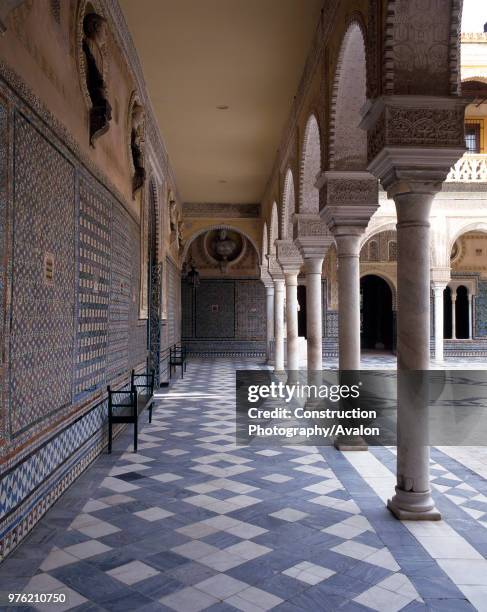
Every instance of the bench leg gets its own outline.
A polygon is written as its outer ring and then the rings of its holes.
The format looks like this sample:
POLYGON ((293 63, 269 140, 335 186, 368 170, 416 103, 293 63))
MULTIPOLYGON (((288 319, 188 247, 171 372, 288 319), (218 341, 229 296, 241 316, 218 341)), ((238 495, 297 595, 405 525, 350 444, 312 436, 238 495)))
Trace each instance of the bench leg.
POLYGON ((149 408, 149 423, 153 422, 152 421, 152 403, 149 408))
POLYGON ((135 419, 134 424, 134 450, 135 454, 137 452, 138 434, 138 419, 135 419))
POLYGON ((108 443, 108 453, 111 454, 112 450, 112 441, 113 437, 112 428, 112 422, 113 421, 109 420, 108 443))
POLYGON ((181 364, 181 378, 184 378, 184 365, 182 361, 181 364))

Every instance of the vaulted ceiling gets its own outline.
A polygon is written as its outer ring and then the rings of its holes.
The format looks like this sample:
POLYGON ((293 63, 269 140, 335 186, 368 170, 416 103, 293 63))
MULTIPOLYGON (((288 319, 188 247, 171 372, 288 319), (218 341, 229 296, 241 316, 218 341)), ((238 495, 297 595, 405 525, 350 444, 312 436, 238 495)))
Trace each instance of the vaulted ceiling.
POLYGON ((140 58, 147 84, 183 200, 190 202, 260 202, 299 81, 318 20, 323 0, 119 0, 140 58), (226 110, 218 110, 218 106, 228 106, 226 110))

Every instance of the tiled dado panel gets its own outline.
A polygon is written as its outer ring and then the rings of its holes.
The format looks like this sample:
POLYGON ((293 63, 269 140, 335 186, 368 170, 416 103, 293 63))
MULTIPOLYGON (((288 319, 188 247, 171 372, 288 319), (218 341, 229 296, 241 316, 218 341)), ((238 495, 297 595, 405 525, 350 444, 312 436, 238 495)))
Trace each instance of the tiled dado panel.
MULTIPOLYGON (((144 365, 146 353, 146 327, 138 323, 139 255, 139 228, 122 204, 82 163, 75 147, 54 135, 61 132, 36 100, 28 107, 0 77, 0 326, 2 363, 0 373, 0 521, 0 558, 13 548, 30 530, 42 515, 103 448, 107 438, 104 426, 107 411, 103 393, 108 382, 117 387, 126 383, 130 368, 144 365)), ((22 90, 23 99, 34 99, 29 92, 22 90)))
POLYGON ((79 221, 78 244, 78 320, 76 376, 75 396, 78 397, 83 393, 95 390, 106 381, 106 372, 108 335, 111 250, 111 202, 97 186, 91 184, 83 177, 79 179, 79 221))
POLYGON ((194 301, 195 305, 194 309, 195 317, 195 334, 196 338, 207 339, 235 339, 236 318, 235 307, 235 282, 230 280, 202 280, 200 284, 195 291, 194 301))
POLYGON ((265 288, 260 280, 250 279, 202 279, 201 284, 195 290, 183 282, 182 287, 182 321, 183 337, 187 340, 219 340, 218 351, 222 350, 221 342, 233 340, 238 341, 261 341, 266 339, 266 319, 265 288))
MULTIPOLYGON (((7 191, 8 169, 7 165, 8 155, 8 140, 7 136, 8 122, 7 108, 0 97, 0 338, 5 342, 7 330, 6 327, 6 297, 7 271, 6 267, 7 263, 7 259, 5 255, 7 247, 7 191)), ((7 387, 4 383, 5 371, 4 357, 6 357, 6 352, 0 360, 0 446, 7 435, 7 415, 5 411, 7 387)), ((0 351, 3 347, 0 344, 0 351)))
POLYGON ((236 314, 237 318, 236 335, 237 339, 259 340, 266 337, 266 296, 264 284, 259 280, 240 280, 236 282, 236 314))
POLYGON ((13 226, 14 230, 12 261, 13 268, 9 357, 10 365, 9 377, 10 435, 16 436, 51 414, 71 405, 72 398, 74 318, 75 294, 74 290, 75 172, 73 165, 53 146, 41 134, 20 112, 16 112, 14 122, 13 226), (52 260, 52 281, 44 272, 46 257, 52 260))
POLYGON ((478 281, 478 294, 475 299, 476 312, 475 317, 476 317, 475 326, 475 333, 477 337, 487 337, 487 281, 478 281))
POLYGON ((180 306, 181 302, 180 295, 181 289, 180 274, 178 269, 171 259, 167 258, 166 260, 167 288, 168 321, 167 332, 167 340, 170 346, 171 345, 180 341, 180 306))

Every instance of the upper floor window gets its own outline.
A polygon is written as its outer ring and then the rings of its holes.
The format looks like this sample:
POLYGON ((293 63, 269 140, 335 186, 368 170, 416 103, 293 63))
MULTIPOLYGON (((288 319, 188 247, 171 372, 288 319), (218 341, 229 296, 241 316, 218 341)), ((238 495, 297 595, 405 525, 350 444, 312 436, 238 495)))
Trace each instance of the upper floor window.
POLYGON ((468 153, 479 153, 483 152, 483 119, 466 119, 465 124, 465 142, 468 153))

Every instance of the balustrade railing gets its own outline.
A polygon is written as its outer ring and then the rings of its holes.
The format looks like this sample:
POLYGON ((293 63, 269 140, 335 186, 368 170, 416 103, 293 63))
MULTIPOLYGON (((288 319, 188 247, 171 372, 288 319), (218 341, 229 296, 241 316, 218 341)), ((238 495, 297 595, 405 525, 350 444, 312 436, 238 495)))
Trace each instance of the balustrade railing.
POLYGON ((468 153, 463 155, 451 169, 446 181, 449 182, 487 182, 487 154, 472 154, 468 153))

